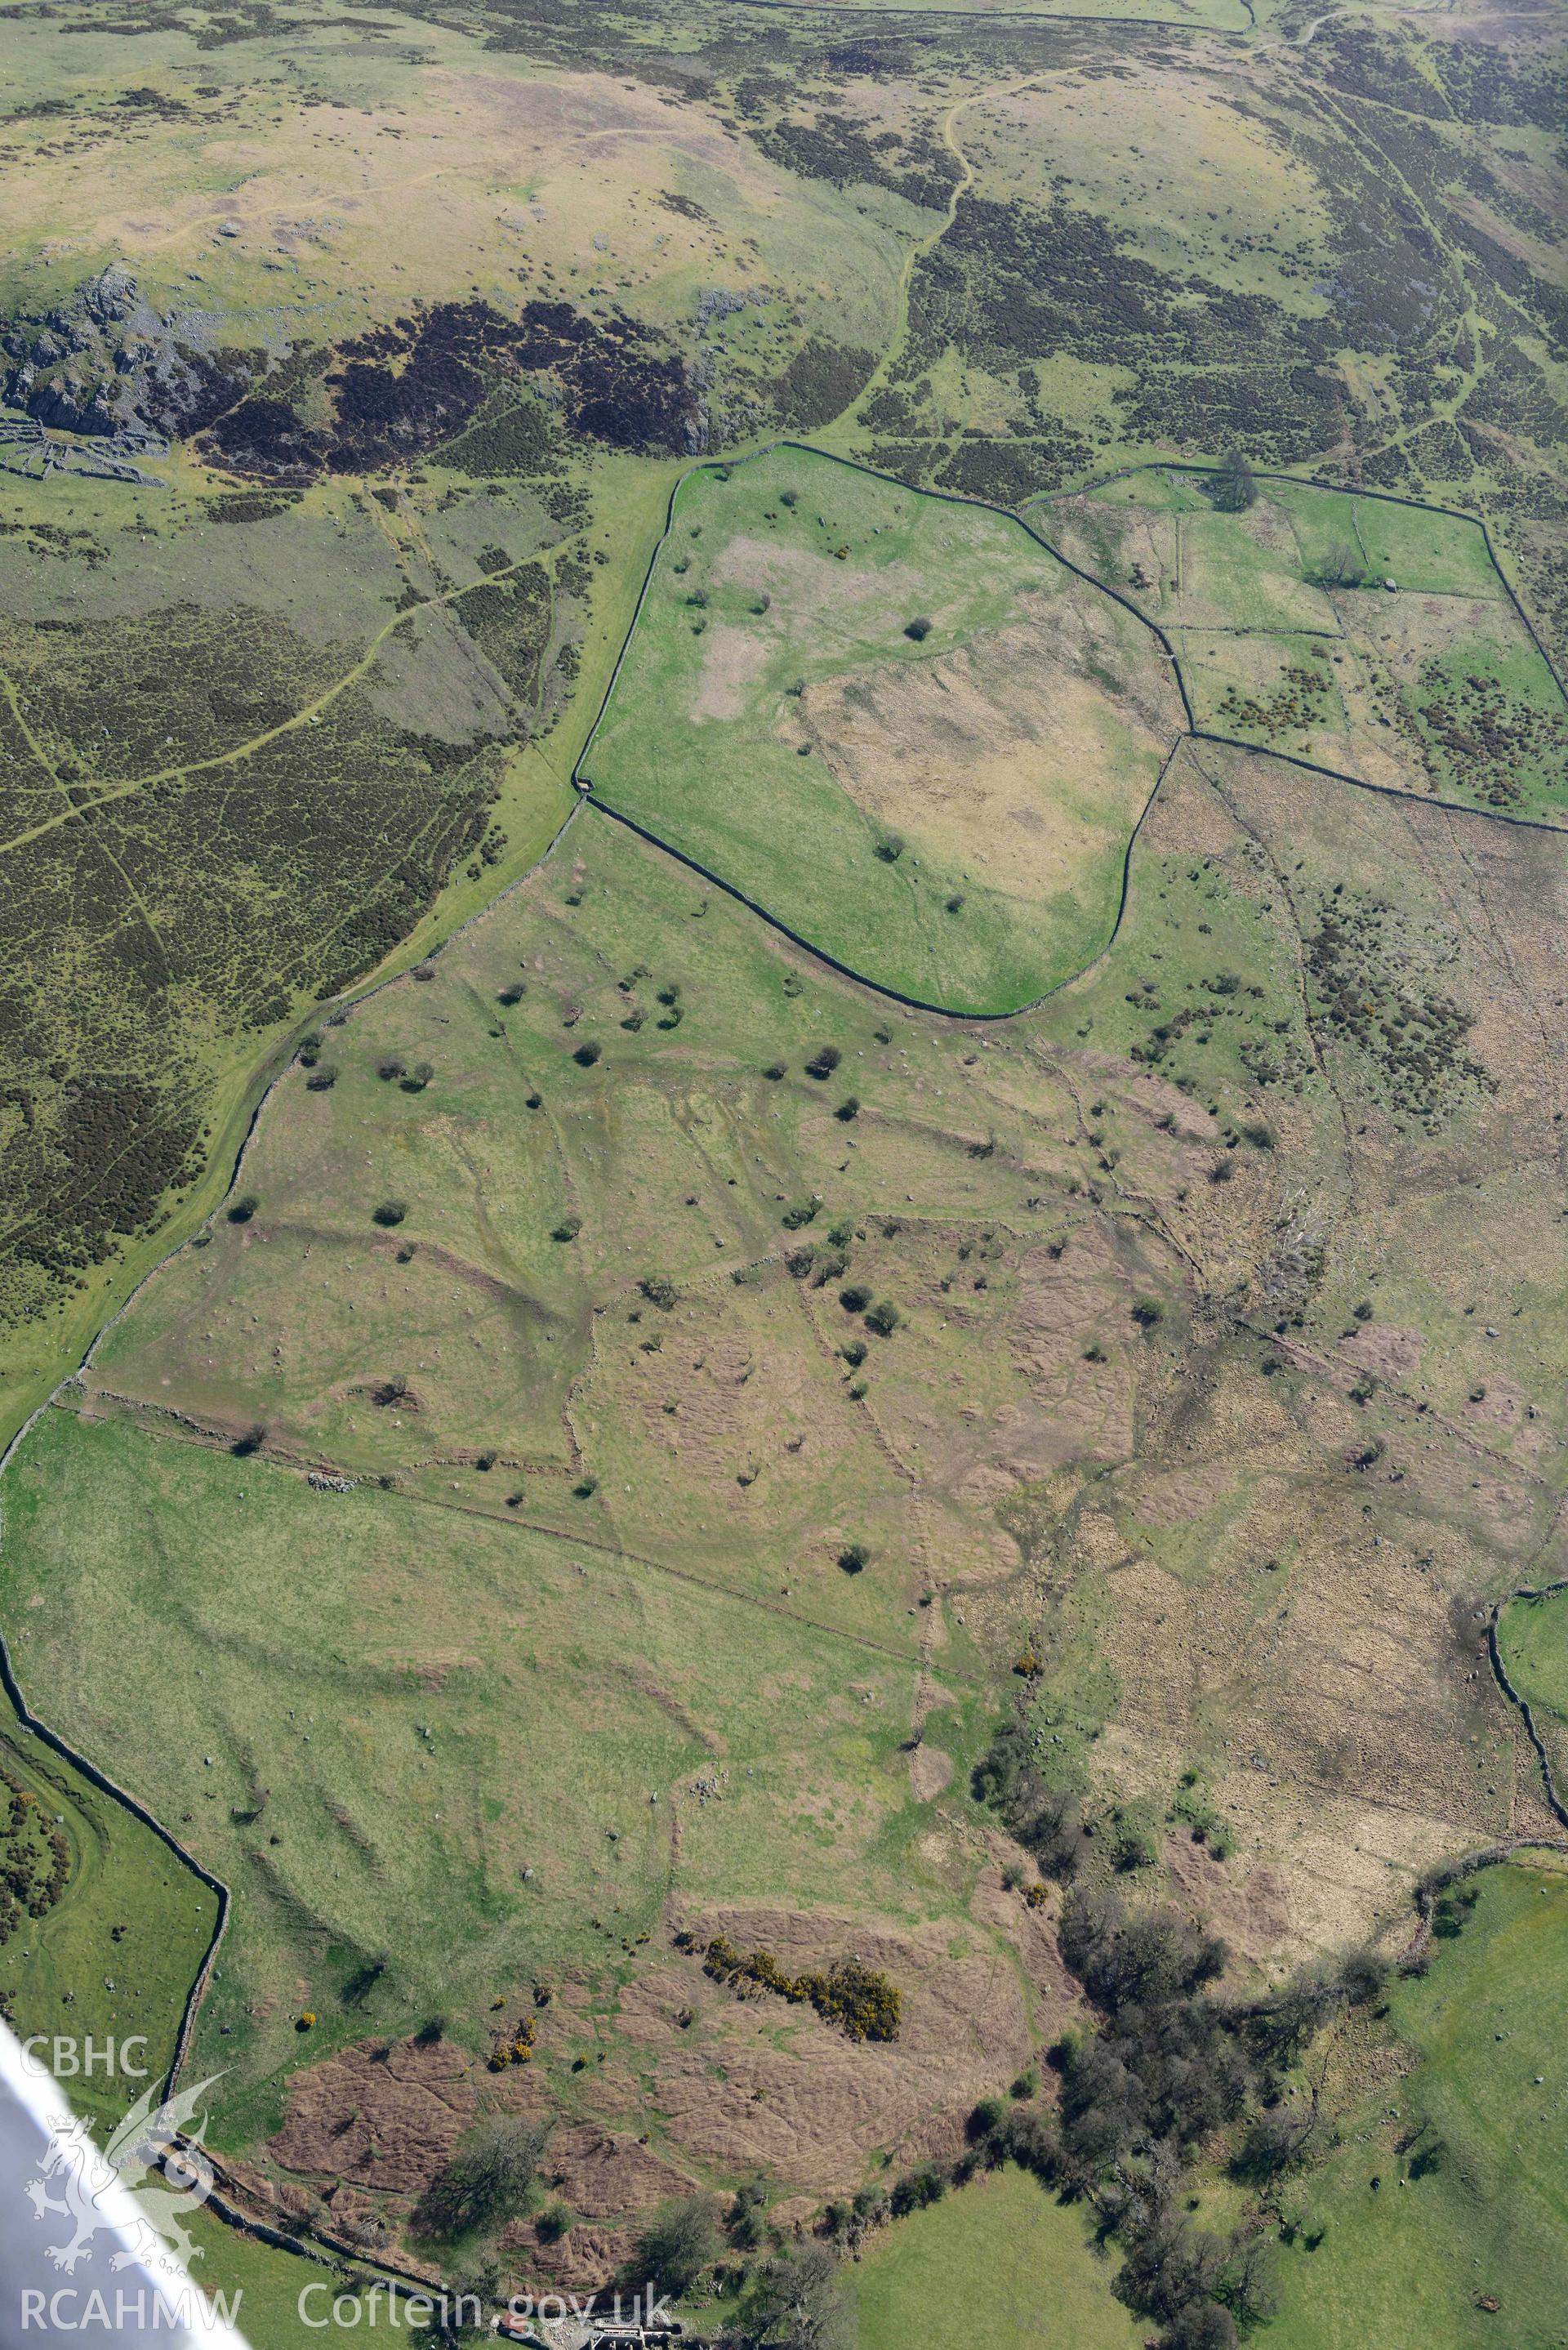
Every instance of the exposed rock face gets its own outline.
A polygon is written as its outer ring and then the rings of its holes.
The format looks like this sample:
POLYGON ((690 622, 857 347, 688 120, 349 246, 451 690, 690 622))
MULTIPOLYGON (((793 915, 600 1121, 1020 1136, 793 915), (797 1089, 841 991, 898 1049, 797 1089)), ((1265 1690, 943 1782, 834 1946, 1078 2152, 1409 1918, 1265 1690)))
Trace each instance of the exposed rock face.
POLYGON ((190 307, 159 311, 124 265, 114 262, 46 315, 15 315, 0 333, 5 400, 56 431, 92 436, 152 432, 170 439, 208 435, 203 446, 233 470, 288 479, 366 471, 412 458, 470 430, 498 387, 527 386, 539 397, 537 460, 547 472, 546 447, 558 415, 579 435, 607 446, 699 452, 709 447, 712 429, 701 386, 667 339, 623 313, 587 314, 563 301, 530 300, 514 316, 479 299, 423 307, 337 345, 296 348, 279 369, 286 346, 239 348, 225 340, 223 317, 190 307), (317 388, 309 421, 294 401, 304 381, 317 388))
POLYGON ((7 400, 52 429, 87 435, 109 435, 128 428, 171 436, 199 429, 241 396, 252 373, 248 356, 211 350, 213 323, 196 314, 164 317, 141 296, 134 275, 121 263, 112 263, 41 319, 15 318, 0 343, 12 363, 4 386, 7 400))

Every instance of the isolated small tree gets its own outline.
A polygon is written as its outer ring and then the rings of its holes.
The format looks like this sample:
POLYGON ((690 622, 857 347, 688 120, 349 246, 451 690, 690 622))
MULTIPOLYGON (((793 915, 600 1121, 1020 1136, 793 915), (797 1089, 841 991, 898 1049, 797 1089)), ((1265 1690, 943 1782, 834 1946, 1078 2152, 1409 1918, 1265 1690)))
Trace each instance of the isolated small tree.
POLYGON ((904 633, 907 638, 918 643, 923 641, 931 631, 932 622, 929 618, 921 616, 912 619, 905 625, 904 633))
POLYGON ((882 861, 888 864, 896 863, 902 855, 906 845, 903 837, 896 832, 890 832, 882 836, 875 845, 874 854, 882 861))
POLYGON ((840 1122, 850 1122, 858 1117, 861 1105, 857 1097, 850 1095, 836 1109, 835 1116, 840 1122))
POLYGON ((258 1422, 254 1424, 234 1441, 231 1449, 235 1457, 244 1458, 252 1456, 259 1451, 265 1442, 268 1432, 266 1424, 258 1422))
POLYGON ((696 2195, 660 2205, 650 2216, 639 2233, 622 2275, 623 2284, 634 2292, 651 2286, 656 2293, 677 2298, 690 2290, 724 2249, 718 2206, 712 2197, 696 2195))
POLYGON ((576 1065, 585 1068, 592 1067, 600 1058, 602 1047, 596 1040, 587 1039, 577 1046, 572 1056, 576 1065))
POLYGON ((254 1217, 260 1204, 256 1195, 247 1192, 235 1199, 230 1206, 227 1212, 229 1221, 236 1224, 247 1222, 254 1217))
POLYGON ((846 1574, 856 1575, 861 1573, 869 1562, 870 1554, 866 1545, 858 1542, 851 1542, 843 1547, 837 1555, 837 1564, 846 1574))
POLYGON ((1331 544, 1323 564, 1322 576, 1324 584, 1347 588, 1359 585, 1365 577, 1365 567, 1356 548, 1351 540, 1340 536, 1331 544))
POLYGON ((378 1063, 377 1075, 384 1082, 391 1083, 400 1079, 405 1074, 407 1064, 398 1055, 388 1055, 378 1063))
POLYGON ((881 1337, 889 1337, 898 1327, 902 1318, 898 1308, 890 1300, 880 1300, 870 1306, 864 1316, 865 1326, 881 1337))
POLYGON ((402 1222, 408 1211, 406 1202, 396 1199, 387 1199, 379 1203, 373 1211, 373 1221, 379 1226, 386 1228, 395 1227, 402 1222))
POLYGON ((642 1278, 639 1284, 640 1292, 649 1301, 662 1311, 669 1312, 678 1301, 678 1293, 672 1281, 667 1275, 650 1274, 642 1278))
POLYGON ((483 2122, 459 2147, 426 2191, 414 2215, 417 2228, 421 2234, 449 2238, 479 2227, 500 2226, 518 2214, 534 2180, 548 2134, 545 2126, 513 2116, 494 2116, 483 2122))
POLYGON ((1249 463, 1239 452, 1232 451, 1224 456, 1215 475, 1211 477, 1210 494, 1215 505, 1221 511, 1233 513, 1247 510, 1256 500, 1257 485, 1249 463))
POLYGON ((823 1044, 805 1065, 807 1075, 819 1081, 824 1081, 840 1064, 843 1056, 839 1048, 831 1044, 823 1044))

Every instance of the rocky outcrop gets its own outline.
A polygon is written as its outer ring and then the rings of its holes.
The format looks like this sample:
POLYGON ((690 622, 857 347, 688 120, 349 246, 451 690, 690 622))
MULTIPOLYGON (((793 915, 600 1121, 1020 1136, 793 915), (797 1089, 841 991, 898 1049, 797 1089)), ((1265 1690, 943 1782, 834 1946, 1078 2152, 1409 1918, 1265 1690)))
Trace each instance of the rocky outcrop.
POLYGON ((70 299, 40 317, 15 316, 0 338, 0 346, 10 363, 5 384, 5 400, 52 430, 92 436, 140 432, 174 437, 202 429, 244 395, 254 371, 253 356, 216 348, 216 322, 199 312, 163 315, 143 297, 132 272, 117 261, 83 284, 70 299))

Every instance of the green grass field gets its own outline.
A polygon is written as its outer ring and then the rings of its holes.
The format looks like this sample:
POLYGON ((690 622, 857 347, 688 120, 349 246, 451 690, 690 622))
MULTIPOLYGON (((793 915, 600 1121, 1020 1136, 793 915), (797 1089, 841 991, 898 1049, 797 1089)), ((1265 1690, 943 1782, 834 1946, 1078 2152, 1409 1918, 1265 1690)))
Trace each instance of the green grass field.
POLYGON ((794 1903, 926 1918, 950 1907, 943 1872, 919 1860, 915 1838, 926 1814, 911 1798, 903 1754, 915 1658, 564 1542, 365 1488, 348 1495, 315 1492, 285 1470, 55 1411, 42 1427, 8 1491, 7 1617, 27 1623, 19 1668, 37 1703, 68 1711, 111 1765, 148 1794, 238 1898, 192 2061, 227 2074, 217 2136, 231 2145, 265 2123, 284 2074, 303 2055, 295 2019, 307 2005, 320 2015, 310 2054, 378 2030, 410 2029, 436 2006, 474 2033, 490 1998, 565 1966, 611 1981, 628 1939, 657 1928, 665 1900, 769 1900, 784 1875, 794 1903), (718 1753, 732 1783, 725 1803, 681 1809, 680 1866, 671 1876, 670 1818, 681 1788, 718 1753), (85 1513, 104 1530, 89 1558, 71 1536, 85 1513), (156 1682, 158 1709, 138 1700, 156 1682))
POLYGON ((1437 1939, 1429 1972, 1394 1988, 1390 2022, 1405 2056, 1359 2107, 1340 2119, 1340 2147, 1302 2180, 1293 2203, 1323 2241, 1310 2251, 1302 2241, 1281 2255, 1282 2310, 1260 2338, 1277 2350, 1458 2350, 1505 2340, 1512 2350, 1551 2350, 1563 2339, 1568 2275, 1568 2083, 1563 2061, 1563 2023, 1568 1995, 1568 1871, 1559 1858, 1484 1871, 1477 1902, 1457 1939, 1437 1939))
POLYGON ((1378 785, 1559 822, 1568 806, 1568 712, 1550 669, 1508 598, 1479 523, 1456 515, 1272 477, 1261 482, 1255 504, 1237 515, 1215 511, 1197 474, 1149 467, 1081 496, 1040 502, 1033 510, 1045 535, 1171 630, 1199 728, 1303 759, 1378 785))
POLYGON ((1147 2331, 1109 2293, 1116 2258, 1096 2252, 1085 2210, 1058 2202, 1026 2172, 1011 2168, 978 2178, 940 2202, 895 2223, 869 2243, 861 2260, 844 2272, 855 2318, 857 2350, 965 2350, 982 2341, 995 2350, 1137 2350, 1147 2331))
MULTIPOLYGON (((115 2117, 169 2070, 189 1988, 208 1950, 216 1921, 217 1898, 134 1815, 90 1783, 9 1713, 0 1731, 0 1766, 36 1800, 47 1822, 58 1825, 69 1852, 67 1881, 61 1898, 40 1918, 26 1915, 0 1946, 0 1985, 19 2037, 39 2033, 93 2044, 100 2054, 89 2074, 82 2049, 63 2052, 57 2071, 72 2105, 96 2117, 115 2117), (127 2039, 146 2040, 127 2060, 146 2072, 109 2070, 101 2053, 111 2038, 119 2050, 127 2039)), ((39 2051, 39 2060, 56 2069, 53 2047, 39 2051)))
POLYGON ((1075 972, 1105 943, 1117 906, 1127 843, 1179 722, 1153 641, 1121 608, 1086 589, 1009 517, 929 498, 809 452, 784 446, 739 466, 700 469, 682 483, 609 702, 579 766, 599 797, 738 889, 813 944, 875 983, 950 1009, 1010 1011, 1075 972))
POLYGON ((1529 1703, 1534 1721, 1559 1778, 1568 1765, 1568 1592, 1553 1591, 1537 1598, 1511 1598, 1504 1607, 1498 1627, 1499 1647, 1511 1681, 1529 1703))
MULTIPOLYGON (((215 2302, 221 2295, 233 2323, 253 2350, 296 2350, 319 2337, 323 2329, 314 2322, 327 2317, 338 2296, 357 2297, 348 2278, 337 2269, 256 2241, 205 2210, 197 2210, 183 2222, 199 2254, 190 2272, 198 2289, 215 2302)), ((364 2304, 371 2322, 391 2323, 386 2296, 364 2304)), ((361 2323, 344 2308, 333 2321, 333 2326, 361 2323)))

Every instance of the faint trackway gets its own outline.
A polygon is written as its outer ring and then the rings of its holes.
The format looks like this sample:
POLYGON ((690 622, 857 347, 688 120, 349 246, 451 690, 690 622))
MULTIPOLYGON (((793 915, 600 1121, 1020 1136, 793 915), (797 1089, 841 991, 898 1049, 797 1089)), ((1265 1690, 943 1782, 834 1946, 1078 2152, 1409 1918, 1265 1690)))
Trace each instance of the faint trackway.
MULTIPOLYGON (((474 588, 522 568, 530 556, 510 566, 486 581, 475 581, 430 596, 395 613, 371 639, 361 657, 344 673, 312 702, 281 723, 240 744, 203 759, 186 762, 108 787, 92 798, 74 802, 28 723, 15 680, 0 670, 0 687, 13 718, 30 754, 53 787, 67 803, 61 813, 0 843, 0 856, 25 846, 78 817, 85 818, 102 806, 110 806, 155 785, 182 782, 203 774, 216 772, 265 748, 271 743, 312 723, 337 698, 366 676, 372 669, 382 645, 408 620, 413 619, 420 612, 457 602, 474 588)), ((225 1931, 232 1898, 229 1888, 202 1866, 159 1820, 151 1810, 45 1724, 28 1707, 16 1675, 7 1643, 0 1636, 0 1678, 21 1721, 93 1783, 122 1804, 157 1835, 162 1842, 188 1866, 192 1872, 217 1893, 220 1911, 213 1940, 187 2001, 169 2078, 171 2085, 184 2060, 196 2017, 213 1965, 225 1931)), ((911 244, 905 255, 898 281, 897 320, 895 330, 874 374, 860 390, 852 406, 857 406, 885 378, 888 367, 902 348, 908 337, 910 292, 918 262, 937 246, 954 224, 961 200, 973 184, 976 174, 958 134, 958 120, 971 108, 1027 92, 1047 78, 1047 73, 1037 70, 1018 82, 973 92, 953 101, 940 118, 942 140, 960 165, 960 176, 949 196, 942 219, 928 237, 911 244)), ((1068 567, 1133 612, 1154 635, 1165 650, 1190 722, 1175 739, 1144 811, 1145 817, 1154 803, 1175 752, 1182 743, 1203 741, 1256 756, 1276 759, 1366 791, 1378 791, 1382 795, 1398 798, 1417 798, 1417 805, 1434 805, 1430 799, 1422 801, 1417 795, 1366 784, 1359 778, 1246 742, 1206 733, 1191 723, 1191 712, 1179 660, 1164 631, 1127 599, 1068 562, 1068 567)), ((821 1632, 887 1656, 907 1668, 915 1662, 907 1652, 893 1649, 867 1637, 827 1625, 768 1601, 757 1595, 735 1593, 727 1586, 713 1584, 690 1570, 674 1567, 656 1560, 639 1557, 617 1546, 607 1552, 624 1565, 635 1564, 710 1591, 718 1591, 774 1614, 809 1625, 821 1632)), ((185 1240, 143 1275, 113 1315, 108 1317, 94 1335, 76 1368, 65 1375, 51 1394, 33 1412, 0 1454, 0 1475, 47 1409, 56 1403, 64 1388, 89 1365, 104 1337, 131 1308, 148 1284, 189 1242, 185 1240)), ((1532 1724, 1525 1701, 1514 1692, 1503 1671, 1496 1644, 1496 1620, 1504 1601, 1493 1612, 1491 1640, 1494 1667, 1504 1691, 1521 1711, 1545 1773, 1549 1798, 1556 1814, 1568 1825, 1568 1815, 1558 1802, 1545 1752, 1532 1724)), ((524 884, 553 852, 576 812, 574 808, 536 862, 439 943, 443 948, 474 923, 488 917, 497 904, 524 884)), ((259 1095, 235 1157, 229 1187, 231 1192, 238 1178, 260 1119, 275 1088, 292 1065, 292 1050, 283 1053, 276 1072, 259 1095)), ((941 499, 948 503, 975 505, 1000 514, 1015 523, 1061 561, 1068 561, 1024 516, 1012 509, 991 506, 990 502, 950 492, 918 492, 941 499)), ((877 995, 895 996, 897 992, 878 987, 876 983, 835 962, 806 939, 794 939, 802 949, 842 973, 844 977, 877 995)), ((1468 807, 1462 804, 1436 803, 1454 807, 1456 812, 1502 824, 1522 825, 1531 829, 1562 831, 1568 828, 1543 823, 1509 817, 1493 811, 1468 807)), ((403 975, 400 972, 368 981, 360 989, 348 991, 332 1008, 352 1009, 403 975)), ((716 875, 707 874, 704 868, 693 868, 731 896, 738 898, 771 927, 794 939, 795 935, 763 909, 754 905, 716 875)), ((1497 563, 1487 537, 1488 551, 1507 596, 1541 650, 1540 639, 1497 563)), ((476 1511, 460 1503, 452 1503, 428 1496, 404 1496, 421 1502, 423 1506, 452 1511, 462 1514, 489 1516, 488 1513, 476 1511)), ((1128 848, 1128 870, 1124 872, 1123 893, 1113 929, 1101 953, 1107 951, 1120 930, 1126 906, 1132 846, 1136 843, 1137 831, 1128 848)), ((162 944, 151 915, 127 876, 120 876, 161 954, 162 944)), ((1096 17, 1082 20, 1102 25, 1150 23, 1159 29, 1166 27, 1166 19, 1096 17)), ((878 10, 877 14, 949 16, 974 21, 969 11, 917 10, 888 12, 878 10)), ((943 1007, 932 1004, 919 1007, 937 1016, 962 1019, 985 1019, 988 1015, 949 1012, 943 1007)), ((653 834, 645 834, 654 846, 691 867, 694 863, 653 834)), ((601 719, 625 657, 626 647, 624 643, 597 716, 601 719)), ((1326 18, 1319 16, 1297 37, 1297 46, 1305 46, 1326 18)), ((531 1530, 563 1540, 583 1542, 583 1537, 560 1534, 556 1529, 541 1526, 531 1530)), ((1000 15, 992 16, 991 22, 1023 23, 1048 20, 1000 15)), ((1390 502, 1438 512, 1448 510, 1425 506, 1422 501, 1393 498, 1390 502)), ((1016 1018, 1036 1006, 1024 1004, 1012 1013, 989 1017, 1016 1018)), ((753 0, 753 5, 789 5, 789 0, 753 0)), ((582 756, 586 758, 599 720, 596 718, 595 728, 590 731, 582 756)), ((323 1016, 328 1007, 317 1006, 310 1016, 314 1019, 323 1016)), ((649 577, 659 551, 657 546, 648 567, 649 577)), ((602 801, 598 803, 602 812, 613 816, 617 813, 602 801)), ((628 643, 637 620, 635 612, 625 643, 628 643)), ((581 759, 573 769, 573 781, 578 781, 581 759)), ((868 473, 876 473, 874 468, 859 465, 857 469, 868 473)), ((1242 0, 1251 19, 1253 14, 1248 0, 1242 0)), ((836 462, 856 464, 855 460, 837 457, 836 462)), ((917 1669, 926 1669, 923 1652, 917 1669)), ((1048 21, 1069 21, 1073 19, 1057 16, 1048 21)), ((106 844, 99 843, 106 856, 109 856, 106 844)), ((661 548, 669 528, 658 543, 661 548)), ((907 490, 910 485, 900 482, 898 486, 907 490)), ((833 452, 824 450, 817 453, 833 456, 833 452)), ((504 1527, 506 1521, 492 1521, 504 1527)), ((1552 673, 1562 689, 1554 669, 1552 673)), ((866 10, 843 13, 871 13, 866 10)), ((630 827, 641 832, 640 826, 630 827)), ((1060 983, 1064 985, 1072 983, 1070 980, 1060 983)), ((892 480, 893 476, 877 476, 892 480)), ((1331 484, 1324 486, 1344 487, 1331 484)), ((594 1544, 595 1548, 607 1548, 594 1544)))
POLYGON ((218 770, 254 754, 274 742, 313 723, 333 702, 370 672, 385 641, 421 612, 459 602, 463 596, 513 575, 538 558, 530 555, 482 579, 431 595, 394 613, 370 639, 363 655, 309 703, 279 723, 227 750, 109 785, 90 799, 70 801, 48 757, 26 722, 14 681, 0 671, 0 687, 35 759, 68 803, 60 813, 0 843, 0 856, 24 847, 75 818, 85 817, 155 785, 181 782, 218 770))
MULTIPOLYGON (((217 1898, 218 1912, 213 1938, 187 1997, 163 2090, 171 2094, 186 2059, 202 1999, 226 1930, 234 1897, 228 1885, 196 1858, 151 1808, 44 1721, 30 1707, 16 1673, 9 1642, 0 1631, 0 1684, 22 1725, 143 1825, 217 1898)), ((279 1055, 275 1069, 256 1097, 234 1154, 223 1199, 232 1194, 271 1096, 293 1066, 298 1041, 306 1027, 339 1010, 353 1011, 407 974, 397 971, 373 976, 336 998, 317 1004, 296 1026, 279 1055)), ((103 1340, 134 1307, 149 1285, 191 1243, 188 1234, 140 1276, 121 1302, 93 1334, 78 1362, 32 1411, 0 1452, 0 1479, 36 1426, 69 1384, 89 1367, 103 1340)), ((450 945, 524 885, 553 854, 578 813, 575 806, 535 861, 439 942, 440 949, 450 945)), ((4 1529, 4 1503, 0 1499, 0 1534, 4 1529)), ((195 1229, 204 1230, 211 1215, 195 1229)))
MULTIPOLYGON (((642 1569, 677 1581, 723 1600, 758 1610, 825 1637, 888 1659, 913 1675, 920 1670, 918 1647, 903 1648, 710 1575, 589 1534, 574 1532, 517 1512, 501 1517, 493 1509, 459 1498, 393 1487, 385 1498, 414 1507, 455 1513, 493 1526, 502 1536, 529 1534, 594 1555, 625 1571, 642 1569)), ((109 1389, 97 1390, 105 1402, 119 1408, 154 1440, 187 1443, 202 1450, 228 1450, 233 1440, 227 1432, 109 1389)), ((297 1477, 314 1473, 341 1476, 358 1488, 375 1482, 314 1453, 306 1459, 275 1445, 259 1448, 256 1458, 297 1477)), ((976 1688, 979 1683, 961 1674, 954 1675, 976 1688)))
MULTIPOLYGON (((1048 71, 1035 70, 1020 80, 971 92, 951 101, 938 118, 941 140, 959 165, 960 175, 950 193, 940 222, 927 235, 909 244, 901 265, 897 291, 894 327, 878 363, 850 405, 851 410, 876 393, 905 346, 908 338, 911 286, 917 266, 941 243, 956 221, 960 205, 975 181, 975 172, 958 135, 958 120, 969 109, 1025 93, 1051 77, 1048 71)), ((776 0, 776 4, 788 9, 793 0, 776 0)), ((846 411, 833 422, 843 422, 846 411)))

